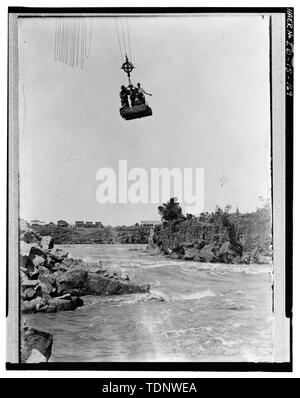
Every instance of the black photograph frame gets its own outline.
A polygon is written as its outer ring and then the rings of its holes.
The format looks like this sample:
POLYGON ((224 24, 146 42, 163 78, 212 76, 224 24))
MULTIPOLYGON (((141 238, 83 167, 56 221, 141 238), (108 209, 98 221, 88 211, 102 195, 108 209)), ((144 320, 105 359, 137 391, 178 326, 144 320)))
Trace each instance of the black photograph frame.
MULTIPOLYGON (((294 115, 293 84, 294 75, 292 59, 293 55, 294 33, 294 8, 269 7, 265 8, 243 7, 140 7, 66 8, 46 8, 8 7, 8 14, 22 14, 22 18, 28 15, 45 13, 49 14, 62 13, 108 13, 116 14, 129 13, 136 14, 145 13, 158 14, 173 13, 178 14, 187 13, 191 14, 196 13, 280 13, 285 14, 286 24, 286 50, 285 69, 286 81, 285 104, 286 109, 285 116, 285 160, 285 238, 286 242, 285 247, 285 316, 290 319, 290 361, 278 363, 258 363, 252 362, 238 363, 220 362, 216 363, 208 362, 131 362, 127 363, 117 362, 85 363, 53 362, 30 364, 6 362, 6 370, 12 370, 89 371, 93 370, 102 371, 184 371, 247 372, 251 371, 276 372, 291 372, 293 367, 292 330, 293 304, 293 187, 293 119, 294 115)), ((9 173, 9 153, 11 149, 8 144, 7 152, 8 156, 7 172, 7 236, 9 236, 12 215, 9 208, 9 204, 11 199, 9 191, 9 182, 11 177, 9 173)), ((6 314, 8 317, 9 309, 9 254, 8 241, 7 248, 7 289, 6 314)), ((7 138, 9 144, 10 126, 8 122, 7 138)), ((272 76, 270 76, 270 90, 272 93, 272 76)), ((272 54, 270 54, 270 64, 272 61, 272 54)), ((271 115, 273 110, 271 100, 271 115)), ((8 94, 10 89, 8 80, 8 94)), ((272 134, 272 122, 271 124, 271 136, 272 134)), ((270 68, 270 75, 273 69, 270 68)), ((270 37, 272 33, 270 28, 270 37)))

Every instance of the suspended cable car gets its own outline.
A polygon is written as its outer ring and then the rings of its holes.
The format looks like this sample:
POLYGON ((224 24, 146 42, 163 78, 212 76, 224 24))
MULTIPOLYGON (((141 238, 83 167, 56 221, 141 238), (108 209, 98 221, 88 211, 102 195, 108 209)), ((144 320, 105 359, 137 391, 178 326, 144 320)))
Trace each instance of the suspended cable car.
POLYGON ((143 105, 138 105, 131 107, 125 108, 121 108, 120 111, 121 116, 126 120, 130 120, 134 119, 139 118, 150 116, 152 115, 152 109, 146 104, 141 104, 143 105))
MULTIPOLYGON (((150 107, 146 102, 145 95, 153 95, 148 93, 141 87, 140 83, 137 83, 137 87, 134 87, 131 82, 130 75, 134 68, 133 64, 129 60, 127 56, 126 42, 125 37, 123 23, 122 19, 120 19, 124 48, 125 57, 125 61, 121 67, 127 75, 128 79, 128 87, 121 86, 121 90, 120 94, 121 104, 120 113, 121 117, 127 120, 131 120, 139 118, 147 117, 152 115, 152 111, 150 107)), ((115 19, 116 28, 120 50, 122 60, 123 58, 122 48, 121 41, 118 26, 117 19, 115 19)), ((128 22, 127 18, 127 33, 129 54, 131 58, 131 49, 128 22)))
POLYGON ((128 87, 122 86, 120 94, 121 102, 120 115, 126 120, 131 120, 139 118, 147 117, 152 115, 152 110, 145 100, 145 94, 150 96, 153 94, 146 93, 139 82, 135 88, 131 83, 130 74, 134 68, 133 64, 129 61, 127 55, 125 55, 125 61, 121 67, 127 74, 128 78, 128 87), (130 98, 130 104, 128 103, 130 98))

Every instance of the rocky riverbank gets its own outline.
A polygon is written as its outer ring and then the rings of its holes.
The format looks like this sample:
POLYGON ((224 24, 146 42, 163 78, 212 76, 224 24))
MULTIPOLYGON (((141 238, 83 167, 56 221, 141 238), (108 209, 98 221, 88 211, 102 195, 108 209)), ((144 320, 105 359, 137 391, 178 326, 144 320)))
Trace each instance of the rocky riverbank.
POLYGON ((58 311, 73 310, 83 305, 83 300, 79 297, 87 295, 116 295, 132 293, 147 293, 151 290, 149 285, 140 286, 130 282, 128 275, 119 275, 118 272, 108 270, 102 267, 100 263, 87 263, 80 259, 74 259, 70 257, 66 251, 54 247, 54 239, 50 236, 41 236, 34 231, 28 228, 24 228, 20 234, 20 275, 21 297, 21 313, 31 313, 42 312, 49 313, 58 311))
POLYGON ((218 209, 212 213, 203 213, 198 217, 191 216, 186 218, 182 216, 170 221, 161 223, 163 225, 156 226, 150 235, 149 243, 154 251, 159 251, 169 257, 175 259, 183 259, 189 261, 194 261, 214 263, 237 264, 249 264, 253 263, 264 264, 272 263, 271 212, 269 206, 265 207, 254 212, 245 214, 231 213, 218 209))

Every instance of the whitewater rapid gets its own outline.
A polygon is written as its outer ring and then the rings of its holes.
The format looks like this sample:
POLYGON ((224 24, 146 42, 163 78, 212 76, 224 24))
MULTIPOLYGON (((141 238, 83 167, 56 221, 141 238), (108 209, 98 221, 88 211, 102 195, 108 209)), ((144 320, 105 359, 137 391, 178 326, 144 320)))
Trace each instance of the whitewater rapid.
POLYGON ((150 256, 143 245, 58 245, 66 250, 74 257, 82 258, 88 261, 101 261, 102 266, 115 269, 128 274, 130 279, 139 284, 151 284, 151 294, 140 294, 100 297, 91 296, 83 297, 84 306, 74 311, 51 314, 33 314, 26 317, 28 323, 37 328, 55 334, 51 361, 83 362, 94 361, 98 362, 107 361, 210 361, 255 361, 264 362, 273 361, 272 265, 236 265, 201 263, 173 260, 160 256, 150 256))

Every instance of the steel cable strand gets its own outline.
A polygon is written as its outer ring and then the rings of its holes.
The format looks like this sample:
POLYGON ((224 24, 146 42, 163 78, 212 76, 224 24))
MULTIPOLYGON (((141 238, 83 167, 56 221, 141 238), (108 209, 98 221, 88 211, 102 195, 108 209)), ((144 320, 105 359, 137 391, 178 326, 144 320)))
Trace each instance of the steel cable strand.
POLYGON ((119 47, 121 55, 121 60, 123 60, 123 56, 122 51, 121 42, 118 28, 117 23, 117 21, 115 17, 115 22, 117 34, 119 45, 119 47))
POLYGON ((124 29, 123 25, 123 21, 121 18, 121 26, 123 39, 124 47, 125 54, 127 54, 127 50, 125 40, 124 29))
POLYGON ((88 53, 85 52, 86 59, 87 57, 88 59, 90 52, 91 48, 92 34, 93 23, 93 19, 91 19, 90 24, 90 29, 89 42, 88 53))

